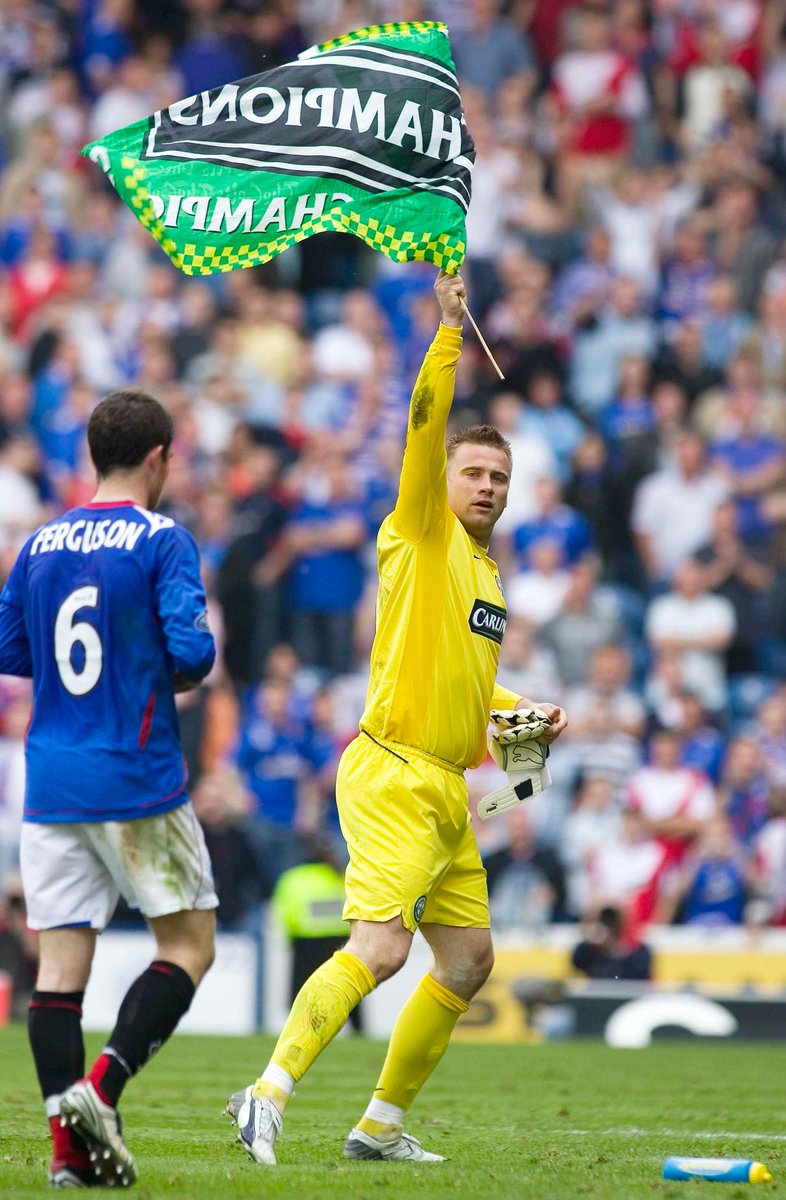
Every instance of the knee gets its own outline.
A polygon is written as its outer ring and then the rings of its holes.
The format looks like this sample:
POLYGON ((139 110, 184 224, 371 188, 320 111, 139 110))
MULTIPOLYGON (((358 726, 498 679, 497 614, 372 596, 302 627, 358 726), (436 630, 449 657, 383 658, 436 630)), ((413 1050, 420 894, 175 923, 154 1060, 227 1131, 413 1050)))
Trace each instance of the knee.
POLYGON ((198 974, 199 980, 204 976, 213 964, 215 960, 215 938, 212 938, 209 942, 198 948, 195 964, 195 970, 198 974))
POLYGON ((213 964, 215 960, 216 951, 215 936, 215 928, 212 926, 206 929, 203 936, 199 938, 192 948, 192 959, 193 965, 191 973, 197 985, 213 964))
POLYGON ((404 965, 408 956, 410 944, 408 940, 391 944, 380 953, 375 962, 370 968, 378 984, 395 975, 404 965))
POLYGON ((489 978, 494 964, 494 955, 491 945, 465 960, 452 961, 446 969, 437 972, 437 977, 452 991, 468 1000, 476 994, 489 978))
POLYGON ((190 976, 195 986, 199 984, 215 960, 215 922, 212 913, 199 914, 205 919, 193 923, 178 932, 176 936, 157 936, 157 957, 162 960, 175 963, 190 976))
POLYGON ((493 949, 490 945, 487 950, 477 958, 475 965, 475 972, 476 992, 486 983, 492 972, 494 964, 494 954, 493 949))
POLYGON ((396 974, 406 962, 411 944, 411 937, 402 927, 398 932, 379 925, 374 931, 364 930, 361 936, 354 931, 346 947, 347 952, 353 954, 365 964, 373 975, 378 985, 396 974))

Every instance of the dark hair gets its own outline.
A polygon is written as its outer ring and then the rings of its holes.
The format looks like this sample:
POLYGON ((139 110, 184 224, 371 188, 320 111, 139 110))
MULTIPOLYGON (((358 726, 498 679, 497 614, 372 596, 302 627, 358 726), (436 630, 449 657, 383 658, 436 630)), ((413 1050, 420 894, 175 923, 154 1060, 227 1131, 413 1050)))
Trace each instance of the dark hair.
POLYGON ((619 908, 610 905, 602 908, 598 915, 598 923, 609 931, 612 936, 619 936, 623 927, 623 915, 619 908))
POLYGON ((487 445, 502 450, 506 455, 510 464, 512 465, 512 454, 510 444, 494 426, 485 424, 472 426, 457 430, 449 438, 446 446, 448 461, 451 458, 460 445, 467 444, 487 445))
POLYGON ((139 466, 150 451, 161 444, 168 453, 173 437, 173 422, 170 415, 156 399, 142 392, 120 390, 111 393, 97 405, 90 418, 87 433, 91 457, 100 478, 104 477, 116 470, 127 470, 139 466))

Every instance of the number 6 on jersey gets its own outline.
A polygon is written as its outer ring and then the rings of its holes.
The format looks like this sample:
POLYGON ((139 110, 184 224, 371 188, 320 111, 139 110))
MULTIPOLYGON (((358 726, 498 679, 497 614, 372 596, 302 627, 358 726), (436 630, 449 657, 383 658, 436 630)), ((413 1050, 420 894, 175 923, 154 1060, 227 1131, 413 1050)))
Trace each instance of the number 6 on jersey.
POLYGON ((54 636, 55 655, 58 671, 64 687, 73 695, 79 696, 87 694, 97 683, 101 675, 103 660, 103 649, 97 629, 85 621, 74 622, 74 617, 81 608, 96 608, 98 603, 98 588, 94 586, 84 586, 72 592, 63 602, 58 611, 55 623, 54 636), (75 644, 80 644, 84 651, 84 663, 81 670, 75 670, 71 660, 71 652, 75 644))

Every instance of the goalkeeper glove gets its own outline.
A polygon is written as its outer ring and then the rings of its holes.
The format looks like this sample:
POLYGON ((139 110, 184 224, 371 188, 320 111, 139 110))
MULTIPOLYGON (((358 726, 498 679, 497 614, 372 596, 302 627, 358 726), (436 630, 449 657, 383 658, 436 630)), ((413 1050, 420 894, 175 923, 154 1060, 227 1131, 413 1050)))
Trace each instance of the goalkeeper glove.
POLYGON ((492 710, 488 736, 488 743, 492 758, 507 773, 508 781, 506 786, 484 796, 478 804, 478 814, 483 820, 518 805, 542 791, 552 783, 546 762, 549 752, 549 746, 536 740, 548 729, 550 722, 546 714, 536 707, 520 710, 492 710))

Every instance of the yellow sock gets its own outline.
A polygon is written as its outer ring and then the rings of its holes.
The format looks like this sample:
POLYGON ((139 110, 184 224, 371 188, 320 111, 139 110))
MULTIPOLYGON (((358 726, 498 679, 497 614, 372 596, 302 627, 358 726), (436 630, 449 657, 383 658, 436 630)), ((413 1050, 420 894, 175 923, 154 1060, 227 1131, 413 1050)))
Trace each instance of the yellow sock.
POLYGON ((372 1100, 357 1128, 374 1137, 399 1134, 401 1123, 393 1118, 407 1111, 445 1052, 459 1016, 468 1010, 468 1002, 436 981, 431 974, 426 974, 401 1011, 394 1027, 384 1065, 372 1100))
POLYGON ((350 1012, 377 984, 369 968, 351 953, 337 951, 310 976, 294 1000, 289 1016, 281 1033, 271 1058, 272 1073, 279 1082, 260 1077, 254 1088, 254 1095, 268 1097, 282 1112, 292 1092, 279 1085, 288 1076, 294 1084, 299 1080, 343 1026, 350 1012))

